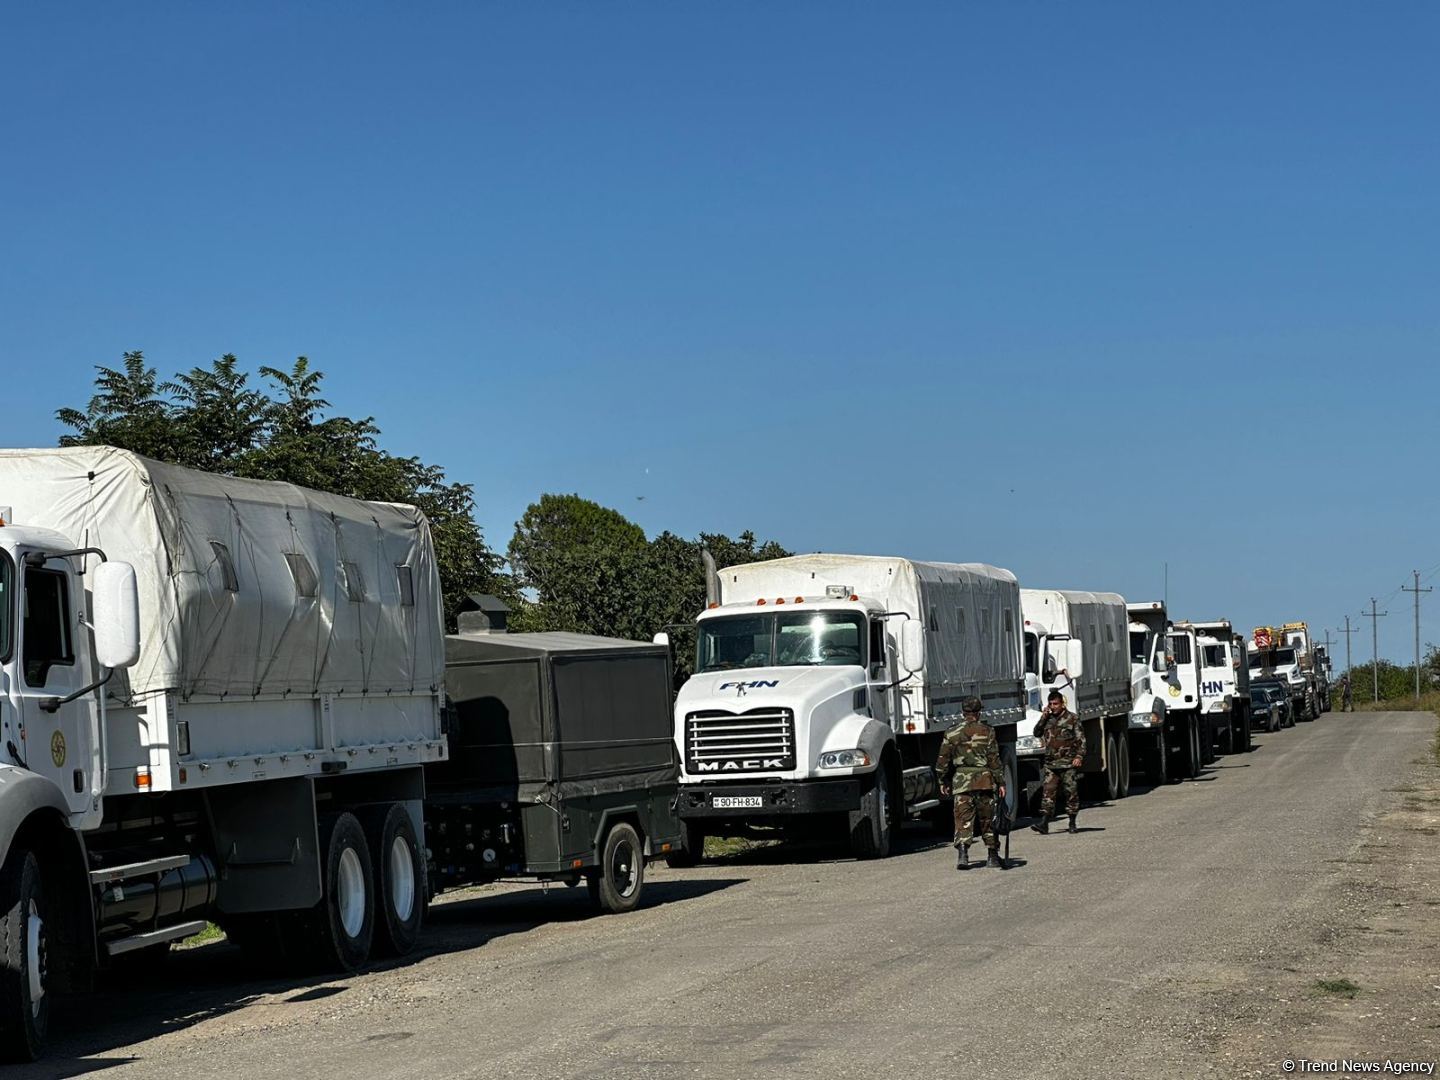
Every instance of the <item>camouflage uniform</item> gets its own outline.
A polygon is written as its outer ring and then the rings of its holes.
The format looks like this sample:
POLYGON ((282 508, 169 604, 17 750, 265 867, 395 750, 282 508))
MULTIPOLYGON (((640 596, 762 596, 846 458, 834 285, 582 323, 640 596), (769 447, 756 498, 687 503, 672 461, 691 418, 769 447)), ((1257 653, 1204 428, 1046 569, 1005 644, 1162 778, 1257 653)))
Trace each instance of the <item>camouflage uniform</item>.
POLYGON ((1043 740, 1045 749, 1042 813, 1042 820, 1048 820, 1053 816, 1059 787, 1063 784, 1067 800, 1067 813, 1073 818, 1079 810, 1078 770, 1071 763, 1076 759, 1083 759, 1086 752, 1086 741, 1082 721, 1068 709, 1057 717, 1046 711, 1034 729, 1034 736, 1043 740))
POLYGON ((954 844, 957 848, 968 847, 978 833, 991 853, 998 849, 998 840, 994 830, 995 789, 999 786, 1002 768, 996 739, 992 728, 979 719, 979 715, 967 715, 962 723, 948 732, 942 741, 936 768, 940 783, 950 787, 954 794, 954 844))

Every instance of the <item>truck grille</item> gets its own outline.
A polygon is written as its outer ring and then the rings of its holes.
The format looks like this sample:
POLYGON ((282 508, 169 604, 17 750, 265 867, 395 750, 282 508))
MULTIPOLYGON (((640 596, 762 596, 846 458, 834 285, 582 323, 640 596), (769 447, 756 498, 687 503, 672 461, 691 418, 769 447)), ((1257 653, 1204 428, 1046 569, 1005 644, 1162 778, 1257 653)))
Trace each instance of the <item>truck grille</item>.
POLYGON ((787 709, 758 709, 740 713, 717 710, 698 711, 687 715, 685 734, 686 772, 699 775, 716 775, 794 770, 796 763, 793 711, 787 709))

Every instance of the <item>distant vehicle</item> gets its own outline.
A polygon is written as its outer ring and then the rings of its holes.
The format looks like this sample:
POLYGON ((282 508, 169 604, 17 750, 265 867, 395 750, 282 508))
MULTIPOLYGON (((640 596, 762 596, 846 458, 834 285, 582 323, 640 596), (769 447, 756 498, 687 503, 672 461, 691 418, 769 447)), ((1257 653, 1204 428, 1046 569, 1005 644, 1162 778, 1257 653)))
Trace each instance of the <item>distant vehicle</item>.
POLYGON ((1281 728, 1294 726, 1296 715, 1291 697, 1289 684, 1283 679, 1271 677, 1269 678, 1253 678, 1250 683, 1252 694, 1258 691, 1266 695, 1278 708, 1281 728))
POLYGON ((1286 686, 1296 720, 1312 720, 1319 714, 1314 702, 1313 680, 1308 673, 1302 670, 1300 650, 1294 645, 1277 644, 1265 645, 1262 641, 1275 639, 1261 632, 1270 630, 1262 627, 1255 630, 1249 660, 1252 681, 1257 678, 1277 678, 1286 686))
POLYGON ((1280 687, 1252 683, 1249 692, 1251 707, 1252 723, 1271 733, 1280 731, 1285 725, 1289 708, 1287 695, 1280 687))

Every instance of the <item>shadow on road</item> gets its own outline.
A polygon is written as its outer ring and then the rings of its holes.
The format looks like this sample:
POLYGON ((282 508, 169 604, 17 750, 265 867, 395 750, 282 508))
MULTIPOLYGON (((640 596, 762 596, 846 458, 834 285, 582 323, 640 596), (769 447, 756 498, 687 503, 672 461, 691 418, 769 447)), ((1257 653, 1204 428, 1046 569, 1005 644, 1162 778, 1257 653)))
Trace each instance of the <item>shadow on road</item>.
MULTIPOLYGON (((67 1080, 135 1062, 133 1057, 90 1057, 177 1031, 261 1002, 271 1009, 343 995, 351 989, 352 976, 261 974, 239 949, 222 940, 216 943, 174 952, 147 965, 110 973, 94 993, 56 999, 51 1016, 52 1049, 49 1058, 33 1065, 6 1067, 4 1080, 67 1080)), ((586 888, 536 888, 465 898, 431 907, 419 946, 407 957, 371 963, 370 970, 400 969, 438 954, 483 948, 489 941, 551 923, 568 923, 604 918, 590 902, 586 888)), ((741 877, 651 881, 646 884, 641 908, 652 908, 709 894, 745 882, 741 877)))

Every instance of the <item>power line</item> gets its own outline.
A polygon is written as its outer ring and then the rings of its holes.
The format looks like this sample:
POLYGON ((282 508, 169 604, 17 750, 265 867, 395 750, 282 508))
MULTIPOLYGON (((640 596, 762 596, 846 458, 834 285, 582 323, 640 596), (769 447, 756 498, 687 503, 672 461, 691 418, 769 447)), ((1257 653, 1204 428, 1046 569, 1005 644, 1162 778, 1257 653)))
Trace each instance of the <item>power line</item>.
POLYGON ((1417 569, 1414 573, 1414 588, 1402 586, 1402 591, 1414 593, 1414 609, 1415 631, 1414 645, 1415 653, 1415 697, 1418 702, 1421 695, 1420 662, 1420 593, 1434 592, 1433 587, 1420 587, 1420 573, 1417 569))
POLYGON ((1378 689, 1378 618, 1388 616, 1388 612, 1376 612, 1377 601, 1373 596, 1371 600, 1372 609, 1370 613, 1361 612, 1361 617, 1368 617, 1372 619, 1372 648, 1373 652, 1372 683, 1375 704, 1379 702, 1378 689))

